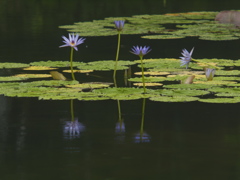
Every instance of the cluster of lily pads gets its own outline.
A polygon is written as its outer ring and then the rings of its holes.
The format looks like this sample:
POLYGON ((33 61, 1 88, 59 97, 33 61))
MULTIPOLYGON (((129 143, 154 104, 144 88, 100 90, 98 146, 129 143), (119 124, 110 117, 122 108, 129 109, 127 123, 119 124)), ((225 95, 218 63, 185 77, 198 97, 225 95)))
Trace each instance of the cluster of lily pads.
MULTIPOLYGON (((125 60, 118 60, 118 56, 115 60, 101 60, 90 62, 76 62, 72 63, 72 56, 70 53, 70 61, 41 61, 28 63, 0 63, 0 72, 5 75, 0 78, 1 83, 0 90, 0 94, 10 97, 35 97, 42 100, 70 100, 74 99, 81 100, 106 100, 110 99, 117 100, 132 100, 146 98, 153 101, 168 102, 183 102, 196 101, 214 103, 236 103, 240 102, 240 73, 239 68, 240 64, 240 60, 220 59, 195 59, 191 58, 193 50, 189 53, 184 49, 182 58, 171 58, 143 59, 142 56, 150 51, 149 47, 136 47, 132 48, 132 52, 140 57, 140 60, 131 61, 125 60), (128 85, 124 87, 120 87, 114 86, 112 82, 89 82, 81 83, 74 78, 73 73, 84 73, 91 74, 97 71, 113 71, 117 70, 128 71, 133 66, 143 71, 137 72, 127 77, 128 85), (72 80, 67 80, 61 73, 72 73, 72 80), (210 80, 207 75, 207 71, 202 70, 207 66, 211 75, 210 80), (188 67, 186 68, 181 66, 181 62, 188 67), (191 80, 190 84, 188 81, 189 77, 191 80), (12 75, 6 76, 9 72, 12 75), (71 66, 71 70, 67 69, 71 66), (144 85, 144 92, 142 87, 144 85)), ((192 13, 169 14, 163 15, 141 15, 125 18, 124 31, 120 30, 122 34, 153 34, 141 36, 145 38, 153 37, 172 38, 176 36, 180 36, 181 28, 186 28, 187 24, 192 28, 198 25, 202 27, 195 35, 201 38, 205 25, 212 28, 211 33, 224 37, 230 36, 238 37, 238 33, 236 29, 232 28, 228 25, 219 24, 211 20, 216 16, 217 12, 194 12, 192 13), (169 31, 161 25, 170 23, 175 24, 177 29, 173 31, 169 31), (213 24, 220 30, 214 31, 213 24), (186 24, 179 27, 180 23, 186 24), (232 31, 230 33, 225 31, 232 31)), ((74 25, 63 27, 85 36, 108 35, 115 35, 113 20, 115 21, 120 18, 105 18, 107 19, 90 22, 81 22, 74 25)), ((76 45, 83 43, 84 39, 79 39, 74 36, 68 38, 64 38, 66 44, 76 50, 76 45)), ((211 40, 220 40, 220 38, 214 39, 211 34, 211 40)), ((186 30, 184 35, 189 36, 186 30)))

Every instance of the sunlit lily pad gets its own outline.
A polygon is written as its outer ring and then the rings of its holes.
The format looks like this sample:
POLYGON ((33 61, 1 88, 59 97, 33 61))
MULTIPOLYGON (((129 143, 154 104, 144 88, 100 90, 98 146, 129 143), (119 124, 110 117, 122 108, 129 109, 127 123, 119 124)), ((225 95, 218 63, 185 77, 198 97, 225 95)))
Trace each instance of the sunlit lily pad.
POLYGON ((13 77, 15 77, 30 78, 48 78, 52 76, 49 74, 18 74, 13 77))
MULTIPOLYGON (((148 83, 153 82, 157 82, 164 81, 167 79, 164 77, 155 76, 153 77, 147 77, 143 78, 145 79, 145 82, 150 82, 148 83)), ((129 78, 128 81, 135 82, 142 82, 142 78, 140 77, 136 77, 134 78, 129 78)))
MULTIPOLYGON (((74 73, 88 73, 93 72, 93 70, 73 70, 74 73)), ((63 70, 63 72, 67 73, 71 73, 71 70, 63 70)))
MULTIPOLYGON (((171 73, 167 72, 149 72, 145 71, 144 74, 145 75, 167 75, 171 73)), ((136 72, 133 74, 138 75, 142 75, 142 72, 136 72)))
MULTIPOLYGON (((147 87, 154 86, 161 86, 164 84, 158 83, 145 83, 146 88, 147 87)), ((134 86, 143 86, 143 83, 133 83, 134 86)))
POLYGON ((214 81, 195 81, 192 83, 197 84, 205 84, 220 85, 224 85, 237 83, 238 82, 230 81, 218 81, 212 80, 214 81))
POLYGON ((35 70, 33 71, 38 70, 53 70, 58 68, 52 68, 45 66, 31 66, 23 69, 24 70, 35 70))

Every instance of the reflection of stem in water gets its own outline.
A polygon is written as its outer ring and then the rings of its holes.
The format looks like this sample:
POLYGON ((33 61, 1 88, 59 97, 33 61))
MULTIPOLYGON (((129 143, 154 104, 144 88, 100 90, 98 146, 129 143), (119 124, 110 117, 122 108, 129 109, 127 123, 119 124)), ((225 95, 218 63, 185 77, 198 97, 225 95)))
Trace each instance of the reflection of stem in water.
POLYGON ((131 82, 127 80, 130 78, 131 78, 131 65, 129 68, 124 71, 124 80, 125 86, 131 86, 131 82))
POLYGON ((163 0, 163 7, 166 7, 166 0, 163 0))
POLYGON ((121 113, 121 109, 120 102, 121 101, 117 100, 118 106, 118 121, 120 122, 122 120, 121 113))
POLYGON ((114 82, 115 87, 117 87, 116 78, 116 74, 118 61, 120 48, 121 33, 122 32, 118 31, 118 42, 117 46, 116 59, 114 68, 114 72, 113 76, 114 82))
POLYGON ((72 79, 75 80, 75 78, 73 70, 73 52, 74 48, 72 47, 71 46, 70 59, 70 65, 71 71, 72 79))
POLYGON ((136 134, 135 134, 134 138, 134 142, 137 143, 143 143, 150 142, 150 137, 151 139, 150 135, 149 135, 145 132, 144 131, 144 126, 145 112, 145 108, 146 100, 144 97, 142 107, 142 116, 141 123, 140 132, 136 134))
POLYGON ((73 99, 71 99, 70 101, 70 105, 71 119, 72 123, 75 119, 74 116, 74 110, 73 99))
POLYGON ((141 126, 140 131, 141 137, 142 137, 144 126, 145 110, 146 98, 143 99, 142 109, 142 113, 141 126))

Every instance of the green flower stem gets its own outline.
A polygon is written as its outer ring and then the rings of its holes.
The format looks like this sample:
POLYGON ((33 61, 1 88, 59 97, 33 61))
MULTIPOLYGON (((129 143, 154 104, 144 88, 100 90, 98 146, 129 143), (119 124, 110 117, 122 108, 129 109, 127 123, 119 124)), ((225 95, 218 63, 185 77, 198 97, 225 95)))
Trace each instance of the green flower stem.
POLYGON ((198 63, 205 64, 207 65, 205 66, 210 66, 216 69, 221 69, 219 68, 218 67, 205 62, 203 62, 199 60, 194 59, 192 58, 191 60, 198 63))
POLYGON ((114 68, 114 72, 113 76, 115 87, 117 86, 116 81, 116 75, 117 67, 119 56, 120 47, 121 35, 121 31, 118 31, 118 40, 117 49, 116 56, 116 60, 114 68))
POLYGON ((75 78, 73 70, 73 52, 74 48, 72 47, 71 46, 70 59, 70 65, 71 71, 72 79, 75 80, 75 78))
POLYGON ((70 105, 71 117, 71 121, 74 121, 75 117, 74 119, 74 112, 73 99, 70 100, 70 105))
POLYGON ((145 94, 146 92, 145 82, 144 73, 143 60, 143 56, 139 56, 141 61, 141 65, 142 75, 142 80, 144 91, 145 94))

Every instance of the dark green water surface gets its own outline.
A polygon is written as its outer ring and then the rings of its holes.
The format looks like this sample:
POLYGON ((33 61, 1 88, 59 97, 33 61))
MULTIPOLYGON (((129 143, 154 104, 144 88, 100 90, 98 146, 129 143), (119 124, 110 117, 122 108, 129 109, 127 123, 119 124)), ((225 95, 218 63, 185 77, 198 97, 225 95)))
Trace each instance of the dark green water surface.
MULTIPOLYGON (((209 104, 197 102, 185 103, 160 103, 146 100, 144 131, 148 134, 146 140, 140 143, 137 136, 140 130, 142 114, 142 100, 126 101, 120 101, 121 107, 121 114, 125 124, 125 132, 118 133, 115 128, 118 121, 118 102, 113 100, 101 101, 73 101, 75 116, 81 124, 81 132, 79 136, 70 137, 64 130, 65 122, 71 120, 70 101, 40 101, 34 98, 12 98, 0 96, 0 180, 123 180, 240 180, 240 123, 239 104, 209 104)), ((190 1, 166 0, 166 4, 160 0, 75 0, 68 1, 60 0, 1 0, 0 5, 0 62, 26 62, 52 60, 68 60, 69 48, 58 48, 62 43, 61 35, 68 35, 65 30, 57 28, 58 26, 81 21, 90 21, 107 17, 129 16, 139 14, 158 14, 195 11, 219 11, 240 8, 240 1, 195 0, 190 1)), ((149 45, 153 49, 147 58, 178 58, 182 49, 195 47, 194 58, 220 58, 239 59, 240 55, 239 50, 240 40, 231 41, 212 42, 190 38, 178 40, 150 40, 142 39, 137 35, 132 36, 122 36, 122 45, 119 59, 133 60, 137 58, 128 52, 133 45, 149 45)), ((84 62, 102 60, 114 60, 115 56, 116 36, 109 37, 87 37, 86 41, 74 55, 74 60, 84 62)))

